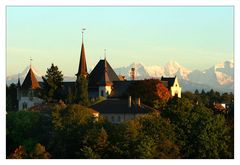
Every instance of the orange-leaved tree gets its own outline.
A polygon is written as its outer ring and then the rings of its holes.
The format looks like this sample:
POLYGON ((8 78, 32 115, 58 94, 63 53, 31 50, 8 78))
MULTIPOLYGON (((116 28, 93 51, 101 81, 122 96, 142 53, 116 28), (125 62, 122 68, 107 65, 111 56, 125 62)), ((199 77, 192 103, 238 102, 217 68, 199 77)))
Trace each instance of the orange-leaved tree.
POLYGON ((166 102, 167 102, 170 97, 170 94, 167 88, 163 85, 159 79, 145 79, 147 80, 136 81, 128 90, 128 95, 129 95, 135 98, 141 98, 142 102, 157 109, 161 109, 166 102))

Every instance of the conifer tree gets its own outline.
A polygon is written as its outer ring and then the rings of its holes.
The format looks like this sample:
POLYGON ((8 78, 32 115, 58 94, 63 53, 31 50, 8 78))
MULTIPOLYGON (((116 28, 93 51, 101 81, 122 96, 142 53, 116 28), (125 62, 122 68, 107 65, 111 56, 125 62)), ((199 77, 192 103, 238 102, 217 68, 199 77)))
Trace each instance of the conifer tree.
POLYGON ((88 104, 88 81, 86 77, 82 76, 81 75, 80 80, 77 80, 76 85, 76 103, 78 103, 82 105, 87 106, 88 104))
POLYGON ((43 97, 48 101, 63 99, 61 94, 61 90, 62 86, 63 76, 62 71, 59 71, 57 66, 56 66, 52 63, 51 67, 47 69, 45 77, 42 77, 44 84, 43 93, 44 93, 43 97))

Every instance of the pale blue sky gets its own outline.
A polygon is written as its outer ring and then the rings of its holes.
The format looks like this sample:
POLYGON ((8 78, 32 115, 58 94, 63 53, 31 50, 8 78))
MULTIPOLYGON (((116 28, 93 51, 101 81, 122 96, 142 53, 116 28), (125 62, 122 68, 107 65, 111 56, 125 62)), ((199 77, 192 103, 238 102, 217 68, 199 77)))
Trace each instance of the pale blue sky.
POLYGON ((64 75, 72 76, 76 73, 78 68, 81 40, 81 28, 87 28, 84 37, 84 41, 88 68, 94 67, 102 56, 104 58, 104 49, 107 48, 107 58, 113 68, 128 65, 133 62, 141 62, 147 65, 162 65, 171 60, 173 60, 190 69, 206 69, 214 64, 233 59, 233 38, 234 34, 233 27, 233 7, 7 7, 7 75, 16 74, 23 71, 26 66, 29 65, 29 58, 32 57, 34 66, 40 74, 45 74, 47 68, 53 63, 58 65, 59 69, 63 71, 64 75))

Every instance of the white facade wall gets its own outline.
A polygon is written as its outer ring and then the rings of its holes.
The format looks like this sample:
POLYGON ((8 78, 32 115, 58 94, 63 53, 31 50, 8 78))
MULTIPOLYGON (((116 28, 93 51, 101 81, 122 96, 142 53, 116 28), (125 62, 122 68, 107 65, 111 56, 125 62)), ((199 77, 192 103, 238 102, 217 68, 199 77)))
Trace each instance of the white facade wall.
POLYGON ((125 121, 135 118, 139 116, 145 115, 143 114, 131 114, 127 113, 129 114, 99 114, 108 120, 110 122, 116 124, 118 124, 125 121))
POLYGON ((177 95, 178 98, 181 98, 181 90, 182 90, 180 86, 179 85, 177 78, 176 78, 174 83, 172 87, 170 88, 170 92, 172 97, 176 95, 177 95))
POLYGON ((30 100, 30 97, 21 97, 19 101, 19 110, 22 110, 30 108, 34 106, 42 103, 43 101, 43 100, 37 97, 32 97, 30 100))
POLYGON ((106 98, 110 95, 112 90, 111 86, 99 86, 99 98, 101 96, 106 98))

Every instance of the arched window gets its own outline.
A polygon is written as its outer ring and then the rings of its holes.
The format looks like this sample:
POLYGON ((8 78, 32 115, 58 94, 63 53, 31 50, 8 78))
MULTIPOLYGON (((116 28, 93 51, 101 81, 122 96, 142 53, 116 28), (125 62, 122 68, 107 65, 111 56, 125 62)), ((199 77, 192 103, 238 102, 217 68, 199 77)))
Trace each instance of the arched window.
POLYGON ((25 102, 23 102, 22 107, 23 109, 27 109, 27 103, 25 102))
POLYGON ((101 96, 105 97, 104 96, 104 90, 101 90, 101 96))
POLYGON ((113 123, 115 119, 113 115, 112 117, 112 121, 113 123))
POLYGON ((121 116, 118 116, 118 121, 120 124, 121 120, 121 116))

